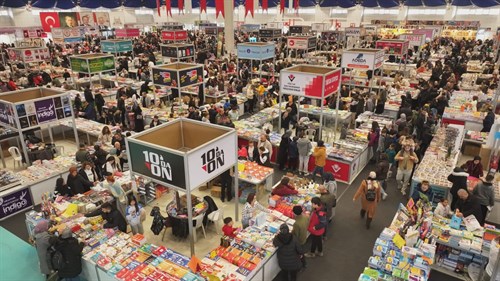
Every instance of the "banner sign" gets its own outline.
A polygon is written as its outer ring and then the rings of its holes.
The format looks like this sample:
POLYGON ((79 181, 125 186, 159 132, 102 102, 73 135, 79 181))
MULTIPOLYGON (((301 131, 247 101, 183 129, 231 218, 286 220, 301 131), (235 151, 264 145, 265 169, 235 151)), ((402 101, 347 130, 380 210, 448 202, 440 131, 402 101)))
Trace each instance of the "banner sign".
POLYGON ((368 70, 373 70, 381 67, 384 61, 384 54, 385 54, 383 50, 369 49, 351 49, 343 51, 341 59, 341 66, 344 68, 352 68, 368 70))
POLYGON ((376 48, 379 49, 384 49, 386 52, 386 54, 401 55, 406 54, 408 49, 409 42, 408 41, 390 40, 381 40, 376 42, 376 48))
POLYGON ((416 46, 420 48, 425 44, 426 36, 427 35, 421 34, 401 34, 403 35, 399 35, 399 39, 408 41, 409 43, 409 47, 413 47, 416 46))
POLYGON ((101 41, 101 51, 104 52, 115 53, 128 52, 132 51, 132 41, 128 40, 120 41, 122 40, 103 40, 105 41, 101 41))
POLYGON ((365 29, 365 33, 366 35, 370 35, 374 36, 377 35, 377 26, 375 25, 364 25, 363 28, 365 29))
POLYGON ((131 158, 129 160, 131 164, 131 171, 136 174, 144 176, 167 185, 172 185, 186 190, 184 162, 184 157, 180 155, 150 147, 133 141, 128 141, 128 147, 131 158))
POLYGON ((435 32, 435 31, 436 30, 428 28, 430 29, 416 29, 411 32, 414 34, 420 34, 425 35, 425 40, 429 40, 429 41, 433 40, 435 32))
POLYGON ((125 29, 115 29, 115 36, 118 37, 122 37, 126 38, 131 37, 139 37, 140 35, 140 30, 137 28, 127 28, 125 29))
POLYGON ((270 22, 266 24, 268 28, 273 29, 282 29, 283 27, 283 22, 270 22))
POLYGON ((36 114, 38 121, 39 124, 50 122, 57 119, 55 111, 54 103, 52 98, 49 98, 49 99, 37 101, 34 102, 35 106, 36 114))
POLYGON ((325 98, 336 92, 339 88, 341 80, 341 70, 339 69, 333 71, 325 76, 307 72, 289 71, 285 69, 280 72, 280 92, 283 94, 316 98, 321 98, 323 90, 323 81, 325 78, 324 95, 325 98))
POLYGON ((287 45, 289 49, 293 49, 308 50, 314 48, 316 48, 316 37, 288 37, 287 40, 287 45))
POLYGON ((31 193, 29 185, 28 186, 9 194, 0 197, 0 220, 2 220, 13 215, 30 208, 34 206, 31 193))
POLYGON ((28 48, 14 48, 8 49, 8 53, 10 60, 17 61, 22 61, 26 63, 50 60, 50 53, 48 48, 32 48, 26 47, 28 48))
POLYGON ((108 56, 106 57, 90 57, 86 58, 70 57, 71 69, 76 72, 87 73, 96 73, 115 70, 115 64, 113 56, 108 56))
POLYGON ((187 40, 188 37, 187 32, 188 31, 182 30, 164 30, 163 32, 162 30, 161 36, 162 40, 173 41, 180 41, 187 40))
POLYGON ((320 32, 324 31, 328 31, 331 25, 332 24, 326 23, 313 23, 311 27, 312 31, 320 32))
POLYGON ((172 44, 170 45, 161 45, 161 51, 162 57, 174 58, 178 58, 191 57, 195 55, 194 46, 195 45, 189 44, 172 44))
POLYGON ((85 34, 85 28, 75 27, 68 27, 66 28, 52 28, 52 37, 55 38, 66 38, 83 37, 85 34))
POLYGON ((360 27, 346 27, 345 30, 345 36, 348 37, 357 37, 364 36, 365 34, 365 29, 360 27))
POLYGON ((260 43, 251 44, 247 44, 243 43, 237 45, 237 55, 239 59, 258 59, 256 60, 270 59, 275 57, 275 45, 266 43, 258 44, 260 43))
POLYGON ((338 31, 323 31, 325 32, 321 32, 321 40, 326 41, 334 42, 339 41, 342 36, 342 33, 338 31))
POLYGON ((159 85, 173 87, 177 88, 178 86, 177 75, 177 71, 158 68, 153 67, 152 70, 153 84, 155 85, 159 85))
POLYGON ((243 24, 240 26, 240 30, 244 32, 259 32, 260 28, 260 24, 243 24))
POLYGON ((291 26, 289 30, 290 32, 290 34, 307 34, 311 32, 311 26, 291 26))
POLYGON ((21 129, 24 129, 37 126, 41 124, 72 117, 72 113, 70 101, 68 96, 60 96, 32 102, 28 102, 16 104, 16 110, 19 118, 21 129))
POLYGON ((204 67, 200 66, 198 67, 185 70, 179 70, 180 83, 180 87, 184 87, 203 82, 203 68, 204 67))
POLYGON ((236 150, 237 144, 234 134, 230 134, 200 149, 188 154, 189 172, 189 183, 193 190, 214 176, 221 173, 232 167, 236 162, 236 150))
POLYGON ((282 32, 281 29, 270 28, 268 29, 259 29, 259 37, 264 38, 277 38, 282 36, 282 32))

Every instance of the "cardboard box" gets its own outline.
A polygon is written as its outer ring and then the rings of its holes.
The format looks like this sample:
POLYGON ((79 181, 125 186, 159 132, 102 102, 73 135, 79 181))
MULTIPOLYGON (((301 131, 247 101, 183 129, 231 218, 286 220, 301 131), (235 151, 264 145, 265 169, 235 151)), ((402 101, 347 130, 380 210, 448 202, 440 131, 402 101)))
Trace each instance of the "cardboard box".
POLYGON ((485 170, 488 169, 489 165, 491 152, 491 148, 485 147, 487 146, 482 145, 480 151, 479 155, 481 158, 481 162, 485 170))

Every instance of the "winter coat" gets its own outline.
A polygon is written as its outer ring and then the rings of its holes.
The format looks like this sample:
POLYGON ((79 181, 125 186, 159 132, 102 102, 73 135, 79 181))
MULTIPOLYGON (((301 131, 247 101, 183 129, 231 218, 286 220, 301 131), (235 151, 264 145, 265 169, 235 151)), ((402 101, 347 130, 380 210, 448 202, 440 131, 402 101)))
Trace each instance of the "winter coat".
POLYGON ((483 127, 481 131, 482 132, 490 132, 491 128, 495 121, 495 114, 492 112, 488 112, 484 119, 483 120, 483 127))
POLYGON ((289 143, 288 154, 288 158, 291 159, 295 159, 299 157, 298 146, 297 141, 292 141, 289 143))
POLYGON ((334 204, 336 204, 336 199, 335 195, 329 193, 325 193, 320 195, 320 199, 327 213, 327 220, 332 219, 333 215, 333 212, 334 204))
MULTIPOLYGON (((218 207, 215 202, 213 198, 209 196, 204 196, 203 198, 206 203, 207 203, 208 207, 205 213, 203 220, 203 224, 206 228, 207 227, 208 219, 209 214, 210 214, 213 212, 218 210, 218 207)), ((226 172, 222 173, 222 175, 221 175, 223 180, 228 180, 230 183, 230 187, 231 185, 232 178, 228 169, 226 172)))
POLYGON ((82 194, 90 190, 90 189, 93 185, 94 184, 85 179, 79 174, 77 174, 74 178, 70 173, 67 178, 67 184, 71 189, 73 192, 73 194, 82 194))
POLYGON ((483 217, 481 205, 477 197, 473 195, 469 194, 468 198, 465 200, 459 199, 457 203, 456 208, 457 209, 462 213, 464 218, 469 216, 470 215, 474 215, 476 219, 480 222, 484 221, 483 220, 483 217))
POLYGON ((279 184, 277 187, 272 190, 272 195, 277 195, 281 196, 292 195, 298 194, 298 191, 292 187, 288 185, 279 184))
POLYGON ((413 193, 411 197, 412 197, 415 203, 419 201, 421 198, 421 194, 426 195, 430 203, 433 199, 433 192, 431 187, 428 188, 427 191, 423 191, 421 188, 421 183, 419 183, 413 193))
MULTIPOLYGON (((80 169, 78 173, 86 180, 90 182, 92 182, 88 177, 88 176, 85 171, 85 169, 81 168, 83 169, 80 169)), ((95 170, 95 169, 91 168, 93 169, 91 169, 94 176, 94 181, 98 181, 99 179, 99 178, 95 170)))
POLYGON ((283 136, 282 136, 278 151, 278 163, 285 163, 287 160, 289 146, 290 140, 289 136, 285 135, 283 136))
POLYGON ((326 214, 322 207, 320 210, 314 210, 311 214, 311 216, 309 222, 308 230, 311 235, 320 236, 324 234, 326 226, 326 214), (320 217, 324 218, 324 222, 322 224, 320 217))
POLYGON ((474 195, 476 196, 479 203, 484 206, 493 206, 495 201, 495 196, 494 192, 493 185, 492 183, 485 182, 483 181, 476 186, 473 192, 474 195))
POLYGON ((273 244, 277 249, 277 255, 278 263, 281 269, 287 271, 296 271, 300 270, 302 266, 301 257, 303 251, 301 246, 295 237, 295 236, 290 233, 278 233, 273 240, 273 244))
POLYGON ((305 156, 309 155, 310 151, 311 151, 312 147, 310 140, 307 138, 301 138, 297 141, 297 145, 299 156, 305 156))
POLYGON ((307 231, 309 223, 309 219, 308 217, 303 215, 300 215, 295 217, 295 223, 293 224, 293 228, 291 233, 296 237, 298 241, 301 245, 305 245, 308 235, 307 231))
POLYGON ((59 238, 55 245, 55 249, 61 252, 65 262, 64 267, 58 270, 58 276, 61 278, 72 278, 76 277, 81 274, 82 270, 82 257, 83 243, 79 243, 77 239, 73 237, 63 239, 59 238))
POLYGON ((386 180, 389 169, 389 162, 386 160, 382 160, 378 162, 376 166, 376 170, 377 180, 383 181, 381 180, 386 180))
POLYGON ((453 196, 457 196, 457 194, 458 190, 463 189, 467 189, 467 179, 469 175, 468 173, 464 172, 452 172, 448 177, 447 179, 452 183, 452 188, 451 186, 450 192, 453 196))
POLYGON ((35 245, 38 256, 39 262, 40 270, 42 274, 49 274, 52 272, 51 271, 47 257, 47 250, 51 245, 51 238, 52 236, 47 232, 40 232, 42 233, 35 234, 35 245))
POLYGON ((127 223, 125 219, 121 213, 116 209, 112 209, 110 213, 105 213, 101 211, 101 209, 96 210, 96 211, 86 214, 85 217, 92 217, 101 215, 103 219, 107 221, 103 226, 103 228, 117 228, 122 232, 126 233, 127 231, 127 223))
POLYGON ((469 175, 473 177, 480 178, 483 176, 483 167, 481 162, 477 163, 479 164, 474 164, 474 160, 470 160, 466 162, 465 167, 466 165, 466 170, 469 175))
POLYGON ((326 156, 327 158, 326 152, 326 148, 324 147, 315 147, 314 150, 313 155, 315 158, 315 165, 320 167, 324 167, 326 164, 326 156))
POLYGON ((374 201, 370 201, 366 200, 366 194, 368 190, 368 185, 367 180, 363 180, 357 191, 354 196, 354 200, 356 200, 361 197, 361 201, 362 209, 366 211, 368 216, 368 218, 373 218, 376 212, 377 206, 377 205, 380 201, 381 197, 380 185, 377 181, 373 181, 375 186, 373 188, 377 189, 376 190, 376 197, 374 201))

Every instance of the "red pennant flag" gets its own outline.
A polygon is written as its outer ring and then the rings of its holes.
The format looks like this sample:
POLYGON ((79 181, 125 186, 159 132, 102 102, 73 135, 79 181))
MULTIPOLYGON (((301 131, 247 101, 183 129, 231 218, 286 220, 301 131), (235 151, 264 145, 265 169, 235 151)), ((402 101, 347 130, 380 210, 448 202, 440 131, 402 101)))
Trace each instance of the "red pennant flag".
POLYGON ((283 14, 284 14, 285 6, 285 0, 280 0, 280 13, 283 14))
POLYGON ((206 14, 207 10, 207 3, 206 1, 208 0, 200 0, 199 2, 200 6, 199 4, 200 8, 200 13, 204 11, 205 11, 206 14))
POLYGON ((157 8, 157 9, 158 16, 161 16, 160 10, 161 4, 160 5, 160 0, 156 0, 157 8))
POLYGON ((223 18, 224 16, 225 18, 224 9, 224 0, 215 0, 216 17, 217 19, 220 12, 221 13, 223 18))
POLYGON ((170 13, 170 17, 172 17, 171 4, 171 0, 165 0, 165 5, 167 18, 170 13))
POLYGON ((178 4, 179 14, 182 10, 183 12, 184 6, 184 0, 178 0, 178 4))
POLYGON ((250 12, 250 13, 253 19, 254 15, 254 1, 252 0, 246 0, 245 3, 245 18, 249 12, 250 12))
POLYGON ((299 0, 294 0, 294 9, 295 9, 297 14, 298 14, 299 6, 299 0))
POLYGON ((261 6, 263 11, 267 11, 268 9, 268 0, 262 0, 261 2, 261 6))

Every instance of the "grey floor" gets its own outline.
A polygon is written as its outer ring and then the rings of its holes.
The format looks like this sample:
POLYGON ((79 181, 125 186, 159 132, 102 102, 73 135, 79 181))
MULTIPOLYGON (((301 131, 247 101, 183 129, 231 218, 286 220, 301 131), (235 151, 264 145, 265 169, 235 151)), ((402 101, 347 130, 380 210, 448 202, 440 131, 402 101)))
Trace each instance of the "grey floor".
MULTIPOLYGON (((395 213, 400 202, 406 202, 402 195, 395 187, 395 179, 389 180, 388 189, 389 198, 379 204, 371 229, 365 229, 364 220, 359 218, 360 201, 353 203, 352 199, 360 183, 374 167, 369 165, 358 177, 352 185, 340 184, 338 191, 339 199, 337 205, 335 218, 328 230, 328 239, 324 244, 324 257, 309 259, 307 268, 298 275, 298 280, 311 281, 353 281, 357 280, 372 253, 372 248, 376 239, 385 226, 389 225, 395 213)), ((22 239, 27 240, 28 235, 24 221, 26 215, 22 213, 0 222, 0 225, 16 235, 22 239)), ((430 281, 451 281, 457 279, 432 271, 430 281)), ((282 173, 277 171, 274 177, 275 182, 280 181, 282 173)))

